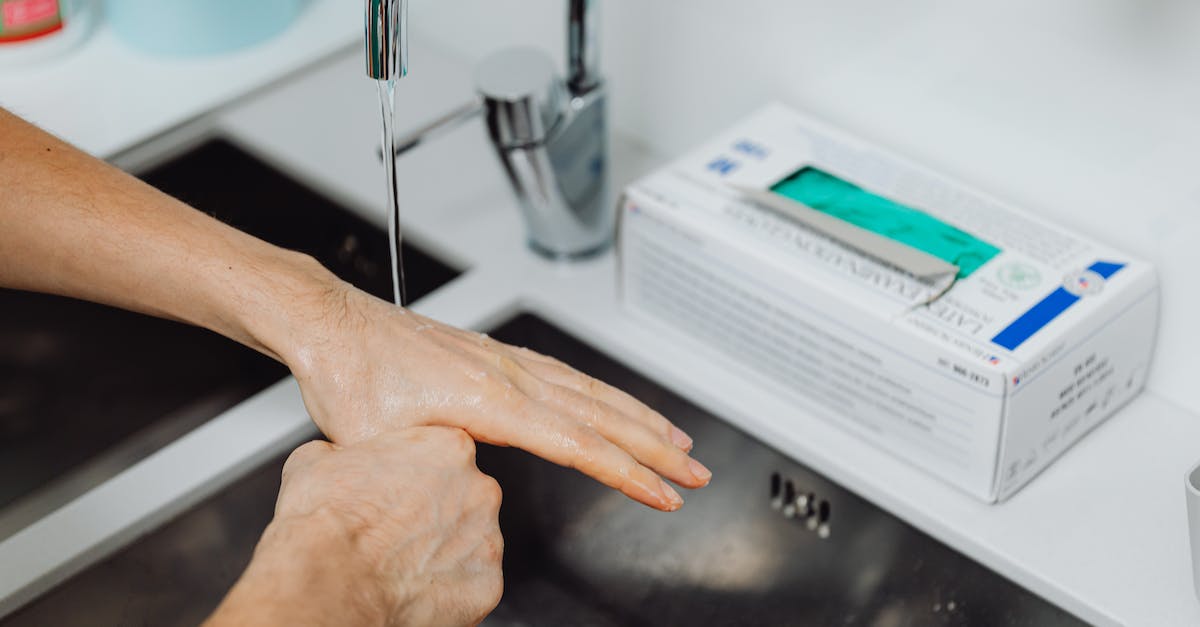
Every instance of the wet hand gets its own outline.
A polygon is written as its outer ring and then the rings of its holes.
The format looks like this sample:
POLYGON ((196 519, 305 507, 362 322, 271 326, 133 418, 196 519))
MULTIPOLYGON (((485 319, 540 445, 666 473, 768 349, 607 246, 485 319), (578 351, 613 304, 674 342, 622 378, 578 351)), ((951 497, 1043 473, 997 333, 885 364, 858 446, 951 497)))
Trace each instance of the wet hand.
POLYGON ((475 467, 475 444, 463 430, 439 427, 393 430, 349 447, 313 441, 295 450, 286 463, 274 518, 264 533, 247 570, 210 621, 210 626, 241 624, 310 624, 465 625, 478 623, 498 604, 502 590, 502 539, 497 521, 501 497, 499 485, 475 467))
POLYGON ((659 414, 623 392, 579 372, 555 359, 431 320, 344 285, 327 292, 301 346, 286 360, 299 382, 306 405, 317 425, 335 442, 352 443, 392 429, 416 425, 458 426, 480 442, 517 447, 564 466, 575 468, 645 504, 667 512, 679 508, 683 500, 661 477, 691 489, 706 486, 712 474, 689 456, 692 440, 659 414))

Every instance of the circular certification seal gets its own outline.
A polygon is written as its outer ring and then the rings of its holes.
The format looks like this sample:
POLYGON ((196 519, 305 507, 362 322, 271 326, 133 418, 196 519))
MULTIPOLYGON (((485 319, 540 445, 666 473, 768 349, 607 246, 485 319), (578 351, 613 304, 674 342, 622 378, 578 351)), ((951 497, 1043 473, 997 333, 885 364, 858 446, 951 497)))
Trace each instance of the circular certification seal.
POLYGON ((1041 275, 1037 268, 1029 264, 1020 262, 1011 262, 1000 267, 997 271, 997 278, 1004 285, 1011 288, 1022 290, 1027 290, 1038 286, 1042 280, 1041 275))
POLYGON ((1070 293, 1076 296, 1083 296, 1097 294, 1102 291, 1105 280, 1102 276, 1094 271, 1086 269, 1081 269, 1068 273, 1063 280, 1063 288, 1070 293))

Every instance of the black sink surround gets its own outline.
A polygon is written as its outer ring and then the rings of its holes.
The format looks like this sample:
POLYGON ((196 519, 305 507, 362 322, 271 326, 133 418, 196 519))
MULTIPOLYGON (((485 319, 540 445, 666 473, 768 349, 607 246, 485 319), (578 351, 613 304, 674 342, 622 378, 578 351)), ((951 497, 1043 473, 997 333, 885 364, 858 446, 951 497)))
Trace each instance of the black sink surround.
MULTIPOLYGON (((643 507, 579 474, 513 449, 479 446, 478 464, 505 488, 500 521, 505 538, 505 596, 485 625, 541 626, 718 625, 1010 626, 1083 624, 1069 614, 971 560, 536 317, 522 314, 490 333, 498 339, 542 351, 623 388, 667 415, 695 438, 697 456, 715 472, 710 487, 686 493, 683 510, 668 515, 643 507), (812 495, 810 507, 788 509, 781 501, 783 493, 812 495)), ((265 465, 112 557, 82 572, 11 616, 8 626, 119 624, 194 625, 211 611, 248 562, 256 540, 271 516, 283 458, 265 465)))
MULTIPOLYGON (((130 463, 286 376, 286 368, 268 357, 200 328, 72 299, 11 290, 0 290, 0 511, 92 463, 112 449, 140 439, 130 463)), ((214 140, 142 174, 142 179, 225 222, 273 243, 313 255, 340 277, 390 301, 390 273, 386 233, 225 141, 214 140)), ((458 272, 410 246, 404 252, 410 276, 408 290, 415 300, 454 278, 458 272)), ((84 480, 103 480, 101 472, 84 480)))

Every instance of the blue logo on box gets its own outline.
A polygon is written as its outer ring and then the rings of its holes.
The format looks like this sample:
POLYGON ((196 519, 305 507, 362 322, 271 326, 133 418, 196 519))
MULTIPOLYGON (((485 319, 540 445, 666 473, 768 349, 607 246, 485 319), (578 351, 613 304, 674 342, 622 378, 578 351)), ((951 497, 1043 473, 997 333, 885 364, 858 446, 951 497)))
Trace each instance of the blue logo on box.
POLYGON ((759 160, 765 159, 769 155, 769 151, 766 147, 747 139, 741 139, 734 143, 733 148, 735 151, 749 156, 759 160))
POLYGON ((717 173, 722 176, 726 176, 733 171, 738 168, 740 164, 737 161, 724 156, 720 156, 707 164, 706 169, 717 173))

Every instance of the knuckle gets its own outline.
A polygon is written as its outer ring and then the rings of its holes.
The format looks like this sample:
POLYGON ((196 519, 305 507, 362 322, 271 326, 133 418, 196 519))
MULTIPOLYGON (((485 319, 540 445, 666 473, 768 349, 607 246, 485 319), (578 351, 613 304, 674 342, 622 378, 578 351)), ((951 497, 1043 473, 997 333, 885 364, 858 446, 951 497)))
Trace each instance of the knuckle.
POLYGON ((568 467, 590 473, 589 469, 613 465, 608 460, 612 445, 609 441, 592 428, 582 424, 578 424, 565 434, 574 444, 573 450, 566 461, 568 467))
POLYGON ((604 383, 592 377, 582 373, 578 373, 581 383, 582 390, 585 390, 588 395, 596 397, 604 393, 607 387, 604 383))
POLYGON ((503 497, 503 489, 499 483, 492 477, 486 474, 480 473, 481 479, 480 484, 481 502, 486 505, 489 511, 498 511, 502 503, 503 497))
POLYGON ((577 442, 582 449, 594 452, 607 448, 611 443, 602 435, 594 429, 586 425, 579 424, 575 430, 577 442))
POLYGON ((670 440, 672 430, 676 425, 658 412, 648 407, 643 406, 641 414, 653 428, 657 432, 663 437, 670 440))
POLYGON ((481 388, 481 392, 489 403, 509 403, 522 395, 515 395, 515 387, 511 378, 498 365, 487 377, 480 382, 481 388))
POLYGON ((574 372, 574 369, 564 362, 557 358, 526 347, 520 347, 519 350, 523 356, 539 361, 557 369, 564 370, 568 372, 574 372))
POLYGON ((624 489, 632 482, 646 478, 641 476, 641 465, 631 456, 623 451, 621 451, 610 460, 609 466, 615 478, 618 489, 624 489))
POLYGON ((453 434, 455 444, 465 451, 474 452, 475 448, 475 444, 473 439, 465 430, 459 429, 454 429, 453 434))
POLYGON ((292 451, 285 462, 283 469, 283 474, 287 475, 311 463, 316 459, 330 450, 328 442, 320 440, 312 440, 301 445, 292 451))
POLYGON ((557 387, 537 377, 526 373, 518 377, 517 381, 519 385, 528 397, 533 400, 541 402, 562 398, 562 393, 557 387))
POLYGON ((509 382, 499 383, 496 393, 489 397, 498 409, 514 418, 521 418, 535 414, 537 401, 518 389, 509 382))
POLYGON ((473 458, 475 451, 475 443, 473 439, 466 431, 456 428, 450 428, 445 430, 444 435, 446 442, 446 448, 460 455, 460 459, 464 460, 473 458))
POLYGON ((594 397, 590 397, 585 400, 585 405, 584 410, 590 421, 594 424, 599 424, 605 422, 620 424, 616 419, 616 413, 614 409, 604 401, 594 397))
POLYGON ((530 387, 541 380, 534 376, 516 359, 507 355, 498 355, 497 360, 496 367, 508 381, 524 389, 530 387))
POLYGON ((478 333, 476 336, 476 341, 480 347, 490 351, 494 351, 499 343, 488 335, 487 333, 478 333))

